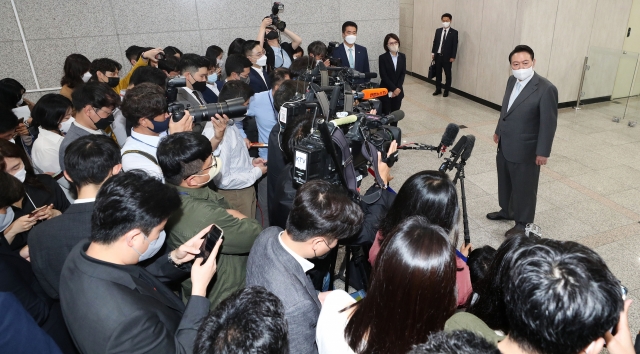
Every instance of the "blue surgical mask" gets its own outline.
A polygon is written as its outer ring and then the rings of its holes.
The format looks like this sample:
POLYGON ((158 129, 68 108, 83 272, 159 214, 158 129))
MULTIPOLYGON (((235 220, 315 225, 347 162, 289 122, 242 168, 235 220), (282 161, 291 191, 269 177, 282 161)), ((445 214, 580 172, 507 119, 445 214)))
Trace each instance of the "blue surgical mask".
POLYGON ((14 217, 15 216, 12 208, 7 206, 6 210, 6 214, 0 214, 0 232, 2 232, 10 226, 13 221, 14 217))
POLYGON ((218 76, 217 73, 212 73, 214 74, 208 75, 207 80, 210 83, 214 83, 218 80, 218 76))
MULTIPOLYGON (((134 251, 139 254, 139 263, 150 258, 157 254, 165 242, 166 234, 164 230, 162 230, 159 235, 157 239, 149 242, 149 246, 145 252, 141 253, 133 247, 134 251)), ((148 241, 148 237, 146 235, 142 234, 147 241, 148 241)))

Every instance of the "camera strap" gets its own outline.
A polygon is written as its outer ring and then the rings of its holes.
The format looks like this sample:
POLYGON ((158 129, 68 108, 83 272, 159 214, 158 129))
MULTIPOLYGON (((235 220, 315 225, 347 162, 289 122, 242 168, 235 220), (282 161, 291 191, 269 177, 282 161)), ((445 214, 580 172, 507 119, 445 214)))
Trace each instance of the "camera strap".
MULTIPOLYGON (((336 153, 335 149, 328 149, 336 165, 339 166, 338 171, 341 175, 341 180, 345 188, 347 188, 352 198, 359 201, 360 197, 357 186, 356 172, 353 163, 353 157, 349 147, 349 143, 345 137, 341 129, 334 129, 329 132, 332 142, 337 146, 340 151, 336 153)), ((325 122, 320 127, 321 132, 325 129, 329 130, 325 122)))

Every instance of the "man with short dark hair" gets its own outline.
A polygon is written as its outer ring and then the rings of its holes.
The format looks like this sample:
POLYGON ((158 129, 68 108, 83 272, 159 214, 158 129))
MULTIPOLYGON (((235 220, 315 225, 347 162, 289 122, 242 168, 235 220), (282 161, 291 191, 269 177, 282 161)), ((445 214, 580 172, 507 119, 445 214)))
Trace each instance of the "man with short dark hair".
POLYGON ((209 304, 205 296, 208 285, 216 270, 216 255, 223 239, 216 244, 206 262, 197 256, 205 235, 210 229, 209 225, 175 250, 154 257, 163 246, 165 237, 163 229, 168 218, 179 208, 180 200, 177 191, 142 172, 133 171, 121 173, 109 179, 101 188, 97 196, 91 221, 91 237, 75 246, 64 264, 60 281, 60 298, 65 321, 77 347, 82 353, 140 353, 144 352, 163 353, 191 353, 196 333, 201 321, 208 314, 209 304), (192 295, 186 306, 162 281, 182 280, 190 274, 193 284, 192 295), (148 259, 152 262, 144 269, 137 264, 148 259))
MULTIPOLYGON (((179 211, 172 216, 167 223, 168 245, 174 247, 181 244, 190 238, 193 233, 208 225, 215 224, 223 230, 225 241, 218 258, 218 271, 215 281, 208 289, 206 294, 213 308, 232 293, 245 285, 247 255, 251 248, 255 239, 262 229, 255 219, 249 218, 240 212, 231 208, 222 195, 207 187, 207 185, 221 169, 223 162, 213 156, 212 146, 204 136, 194 133, 184 132, 167 136, 160 143, 157 154, 158 160, 166 181, 176 189, 180 196, 179 211)), ((183 296, 186 300, 192 295, 193 287, 191 280, 185 280, 182 284, 183 296)))
POLYGON ((490 343, 482 337, 469 331, 459 330, 449 332, 441 331, 430 335, 426 343, 414 346, 408 354, 501 354, 494 344, 490 343))
POLYGON ((141 54, 144 50, 144 48, 136 45, 132 45, 126 49, 125 54, 132 67, 135 66, 141 54))
POLYGON ((271 82, 266 69, 267 61, 266 52, 260 42, 253 40, 248 40, 243 45, 243 53, 252 64, 249 74, 250 81, 248 83, 255 93, 267 91, 271 88, 271 82))
POLYGON ((288 334, 284 308, 281 301, 273 294, 262 287, 248 287, 237 291, 222 302, 205 318, 198 332, 194 349, 194 354, 229 353, 288 353, 288 334))
MULTIPOLYGON (((333 53, 334 58, 340 58, 343 66, 345 67, 349 67, 361 73, 370 73, 369 59, 366 47, 356 44, 355 45, 358 28, 356 23, 352 21, 345 21, 342 26, 342 31, 343 43, 336 48, 333 53)), ((357 84, 368 82, 368 79, 358 79, 353 82, 357 84)))
POLYGON ((190 103, 192 107, 196 108, 203 105, 207 104, 202 94, 207 88, 207 81, 209 61, 205 57, 195 54, 184 54, 180 60, 179 65, 180 74, 186 79, 186 87, 180 87, 178 90, 177 101, 185 101, 190 103))
POLYGON ((307 48, 308 56, 313 59, 316 63, 319 61, 323 62, 326 67, 330 66, 330 61, 327 57, 327 47, 325 43, 321 41, 314 41, 309 44, 307 48))
POLYGON ((93 210, 95 198, 102 184, 109 178, 119 173, 122 168, 120 150, 116 143, 106 136, 96 135, 88 135, 79 138, 71 143, 66 149, 64 157, 65 161, 65 169, 64 174, 77 194, 77 198, 61 216, 46 221, 36 226, 30 231, 28 241, 31 264, 34 272, 39 282, 50 297, 54 299, 59 299, 59 290, 60 276, 65 260, 72 249, 78 242, 89 237, 91 232, 91 217, 93 210))
POLYGON ((166 89, 166 85, 167 77, 161 69, 150 66, 146 66, 138 69, 132 74, 128 88, 129 89, 134 87, 143 83, 152 83, 166 89))
POLYGON ((497 345, 503 354, 559 354, 600 353, 606 339, 609 353, 634 353, 627 317, 630 300, 625 303, 621 285, 598 254, 583 245, 573 242, 544 239, 536 244, 526 246, 515 252, 519 253, 504 284, 504 299, 510 330, 506 338, 497 345), (613 337, 610 332, 615 327, 618 332, 613 337))
POLYGON ((137 68, 149 65, 149 61, 153 62, 157 62, 156 57, 159 53, 162 53, 162 49, 158 48, 141 52, 136 62, 124 78, 120 79, 118 71, 122 69, 122 65, 116 61, 108 58, 95 59, 91 64, 89 71, 92 76, 91 81, 103 82, 107 84, 118 94, 122 94, 121 90, 126 90, 129 84, 130 78, 137 68))
POLYGON ((14 138, 17 133, 17 128, 19 127, 20 123, 16 115, 10 109, 0 106, 0 117, 3 117, 0 120, 0 139, 7 140, 15 142, 14 138))
POLYGON ((432 94, 435 96, 442 93, 441 87, 442 85, 442 71, 444 70, 446 78, 443 97, 448 97, 452 81, 451 71, 452 65, 456 58, 458 41, 458 31, 450 27, 452 15, 448 13, 444 13, 441 17, 443 27, 436 30, 431 53, 431 58, 436 62, 436 91, 432 94))
POLYGON ((158 61, 158 69, 163 71, 167 78, 172 79, 180 75, 179 66, 179 60, 174 56, 167 56, 163 59, 158 61))
POLYGON ((289 353, 316 353, 315 330, 322 302, 327 293, 317 293, 306 272, 313 268, 313 264, 306 259, 324 258, 333 248, 337 247, 339 240, 349 237, 357 232, 363 219, 363 213, 360 207, 352 201, 340 187, 323 180, 315 180, 306 183, 299 188, 287 221, 286 230, 276 227, 267 228, 259 236, 250 252, 247 268, 247 286, 262 286, 276 295, 283 302, 289 329, 289 353))

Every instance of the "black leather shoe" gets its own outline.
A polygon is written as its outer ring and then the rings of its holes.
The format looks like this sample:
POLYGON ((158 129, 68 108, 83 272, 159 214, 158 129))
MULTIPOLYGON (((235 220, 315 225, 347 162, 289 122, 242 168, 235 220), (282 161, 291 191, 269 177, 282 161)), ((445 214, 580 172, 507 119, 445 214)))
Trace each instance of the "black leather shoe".
POLYGON ((525 226, 521 224, 516 224, 513 228, 509 229, 505 234, 505 237, 508 238, 521 235, 526 235, 525 230, 525 226))
POLYGON ((441 94, 442 92, 440 90, 436 90, 433 94, 433 96, 436 96, 441 94))
POLYGON ((487 219, 492 220, 514 220, 510 218, 505 216, 500 212, 491 212, 493 213, 489 213, 486 215, 487 219))
POLYGON ((444 97, 448 97, 449 96, 449 92, 448 91, 444 91, 443 96, 444 97))

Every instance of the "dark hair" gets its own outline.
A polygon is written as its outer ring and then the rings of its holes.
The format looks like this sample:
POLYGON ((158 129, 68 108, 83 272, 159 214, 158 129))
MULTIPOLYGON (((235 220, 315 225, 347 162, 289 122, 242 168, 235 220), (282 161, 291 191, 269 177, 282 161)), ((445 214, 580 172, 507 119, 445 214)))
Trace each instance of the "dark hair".
POLYGON ((297 242, 304 242, 314 237, 323 236, 329 240, 346 238, 353 235, 360 229, 363 218, 363 212, 359 205, 353 202, 340 187, 323 180, 313 180, 302 185, 297 191, 286 224, 286 230, 293 240, 297 242))
POLYGON ((510 328, 506 313, 504 300, 503 289, 504 282, 508 280, 508 275, 512 262, 517 256, 517 250, 532 244, 537 241, 533 238, 522 235, 511 237, 504 241, 498 249, 487 271, 482 279, 472 286, 474 292, 478 296, 474 303, 472 299, 476 296, 469 297, 467 311, 476 316, 488 325, 491 329, 498 330, 508 333, 510 328))
POLYGON ((399 47, 401 44, 399 37, 396 34, 392 33, 390 33, 385 36, 383 44, 383 47, 386 52, 390 52, 389 51, 387 44, 390 38, 391 39, 395 39, 398 43, 399 47))
POLYGON ((200 171, 204 162, 211 156, 213 150, 211 144, 207 138, 203 135, 191 132, 184 132, 169 135, 161 140, 156 153, 159 165, 167 182, 174 185, 180 185, 184 179, 200 171))
POLYGON ((347 28, 348 27, 355 27, 357 32, 358 27, 356 23, 352 21, 347 21, 343 23, 342 28, 342 33, 346 33, 345 32, 347 28))
POLYGON ((25 193, 23 184, 16 178, 12 175, 4 171, 5 168, 4 161, 0 165, 0 184, 3 188, 0 188, 0 208, 8 207, 12 205, 17 202, 24 197, 25 193))
POLYGON ((95 59, 91 64, 89 70, 92 76, 91 80, 96 81, 98 80, 97 76, 97 72, 100 72, 104 74, 108 71, 113 72, 121 70, 122 65, 116 61, 112 59, 106 58, 101 58, 99 59, 95 59))
POLYGON ((133 127, 137 127, 141 118, 152 120, 157 116, 167 112, 167 102, 165 92, 160 86, 152 83, 143 83, 128 90, 122 103, 121 107, 122 113, 129 125, 133 127))
POLYGON ((43 190, 51 194, 51 192, 37 177, 34 170, 30 159, 26 153, 23 148, 6 140, 0 139, 0 160, 4 160, 4 158, 19 158, 23 162, 26 173, 24 184, 31 186, 35 188, 43 190))
POLYGON ((443 331, 431 334, 426 343, 415 346, 408 354, 499 354, 501 353, 495 345, 489 342, 484 338, 470 331, 464 330, 455 330, 453 331, 443 331))
POLYGON ((226 82, 222 88, 219 93, 218 98, 220 102, 226 101, 230 99, 237 98, 242 98, 245 102, 251 98, 255 94, 253 90, 250 85, 240 80, 232 80, 226 82))
POLYGON ((300 46, 297 47, 297 48, 293 50, 293 54, 300 53, 300 56, 303 56, 304 55, 304 51, 302 47, 300 46))
POLYGON ((313 41, 308 45, 307 50, 308 54, 311 55, 313 54, 315 57, 320 56, 325 57, 327 54, 327 47, 325 43, 321 41, 313 41))
POLYGON ((308 71, 314 69, 316 65, 316 60, 315 60, 309 56, 303 56, 293 60, 293 61, 289 68, 291 74, 291 78, 294 79, 308 71))
POLYGON ((354 311, 345 328, 345 337, 350 347, 359 353, 406 353, 413 345, 425 342, 429 334, 443 330, 446 322, 454 313, 456 308, 456 261, 455 248, 449 243, 446 230, 429 222, 426 218, 419 216, 411 216, 399 223, 390 236, 383 242, 376 265, 372 273, 371 282, 366 297, 354 305, 354 311))
POLYGON ((173 46, 168 46, 164 48, 163 51, 165 54, 165 56, 175 56, 175 54, 178 54, 181 58, 183 54, 183 52, 177 48, 173 46))
POLYGON ((209 65, 209 61, 204 57, 197 54, 189 53, 181 56, 178 66, 180 72, 184 75, 185 72, 189 72, 193 74, 203 67, 208 69, 209 65))
POLYGON ((544 239, 539 242, 517 251, 518 257, 511 260, 509 276, 503 284, 507 317, 510 325, 509 337, 524 351, 551 354, 574 353, 576 354, 600 337, 618 323, 624 304, 620 282, 613 275, 603 260, 597 253, 582 245, 575 242, 544 239))
POLYGON ((145 48, 135 45, 131 45, 133 46, 128 47, 125 52, 125 55, 129 61, 133 60, 137 61, 144 50, 145 48))
POLYGON ((517 45, 511 52, 509 55, 509 63, 511 63, 512 56, 517 53, 524 52, 526 52, 530 54, 532 61, 534 58, 534 52, 532 48, 526 45, 517 45))
POLYGON ((72 180, 71 184, 77 189, 90 184, 99 185, 105 181, 111 172, 114 166, 121 164, 120 146, 107 136, 90 134, 77 139, 67 146, 64 152, 64 164, 66 172, 72 180))
POLYGON ((245 42, 245 40, 241 38, 235 38, 230 44, 227 53, 228 56, 235 55, 235 54, 242 55, 244 56, 242 47, 245 42))
POLYGON ((129 231, 138 228, 147 236, 154 228, 170 217, 173 212, 179 209, 181 201, 175 188, 165 185, 161 181, 145 172, 138 170, 133 170, 126 172, 122 172, 108 179, 101 187, 96 197, 91 222, 91 241, 106 245, 112 244, 129 231))
POLYGON ((250 68, 252 65, 251 61, 247 58, 238 54, 229 55, 225 63, 225 71, 228 78, 233 73, 237 73, 238 75, 242 73, 245 68, 250 68))
POLYGON ((285 80, 278 88, 274 93, 274 107, 278 112, 282 105, 287 102, 292 100, 297 93, 304 94, 306 91, 306 87, 305 83, 300 81, 294 80, 285 80))
POLYGON ((12 109, 16 108, 17 104, 20 100, 26 90, 17 80, 10 78, 5 78, 0 81, 0 106, 4 106, 6 108, 12 109))
POLYGON ((173 56, 167 56, 163 59, 158 61, 158 69, 165 71, 168 73, 173 72, 178 72, 179 63, 179 59, 173 56))
POLYGON ((39 126, 47 130, 53 130, 58 131, 59 129, 58 125, 65 116, 68 109, 72 108, 72 102, 66 97, 59 94, 50 93, 41 97, 34 106, 31 112, 31 116, 33 119, 32 126, 38 127, 39 126))
POLYGON ((413 215, 419 215, 425 217, 431 223, 442 227, 452 238, 451 243, 456 248, 458 240, 458 226, 459 212, 457 192, 455 187, 446 173, 435 171, 422 171, 413 175, 403 184, 385 217, 381 219, 380 226, 381 237, 386 238, 399 223, 406 218, 413 215))
POLYGON ((444 13, 441 17, 441 21, 444 17, 448 17, 451 21, 452 19, 452 15, 449 13, 444 13))
POLYGON ((256 46, 260 45, 260 42, 259 42, 255 40, 248 40, 246 41, 245 41, 242 47, 242 53, 244 56, 248 56, 249 52, 250 54, 256 46))
POLYGON ((164 89, 166 86, 167 76, 161 69, 150 66, 145 66, 141 67, 138 67, 132 74, 130 78, 130 84, 137 86, 143 83, 152 83, 161 87, 164 89))
POLYGON ((467 264, 469 268, 472 288, 476 287, 478 283, 487 273, 492 261, 496 255, 497 250, 490 246, 486 245, 485 246, 475 249, 471 251, 468 257, 467 264))
POLYGON ((272 86, 277 86, 281 84, 286 80, 287 80, 286 76, 287 76, 291 77, 291 73, 289 69, 287 68, 282 68, 282 67, 274 70, 269 73, 269 78, 270 76, 272 86))
POLYGON ((223 49, 216 45, 212 45, 208 47, 204 56, 210 59, 215 59, 217 63, 217 57, 221 54, 223 53, 223 49))
POLYGON ((64 75, 61 80, 60 85, 62 86, 66 85, 70 88, 74 88, 79 85, 83 84, 84 82, 82 78, 84 74, 90 71, 91 62, 84 55, 80 54, 71 54, 65 59, 64 66, 64 75))
POLYGON ((0 134, 3 134, 12 130, 15 130, 18 125, 19 125, 19 121, 17 117, 10 107, 0 106, 0 134))
POLYGON ((308 136, 312 130, 314 113, 306 113, 302 115, 294 116, 290 122, 287 122, 286 126, 282 135, 282 149, 286 162, 293 162, 294 156, 294 148, 299 144, 301 140, 308 136))
POLYGON ((95 108, 110 107, 117 108, 120 104, 121 100, 119 95, 115 93, 115 91, 105 83, 93 81, 80 86, 75 89, 72 94, 72 100, 73 106, 76 111, 81 111, 85 106, 89 105, 95 108))
POLYGON ((198 331, 194 346, 194 354, 239 353, 289 353, 288 332, 284 306, 278 297, 262 287, 254 286, 238 290, 223 301, 205 317, 198 331))

